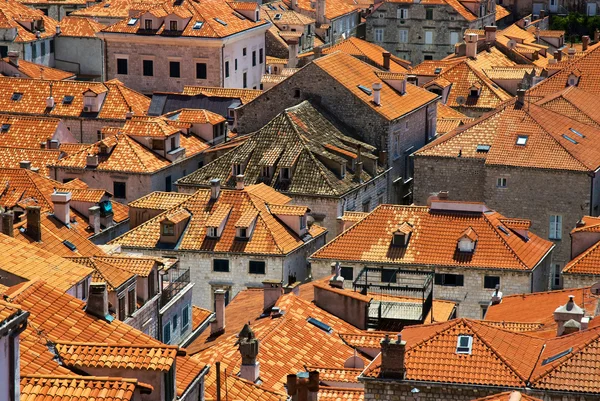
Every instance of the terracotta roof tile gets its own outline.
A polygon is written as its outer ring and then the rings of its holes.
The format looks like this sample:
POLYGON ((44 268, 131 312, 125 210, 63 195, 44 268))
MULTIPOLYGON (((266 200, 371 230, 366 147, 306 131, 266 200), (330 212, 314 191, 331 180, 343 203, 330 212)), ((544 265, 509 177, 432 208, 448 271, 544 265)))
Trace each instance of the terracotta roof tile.
POLYGON ((196 330, 202 324, 213 315, 213 312, 206 309, 204 309, 194 305, 192 305, 192 331, 196 330))
POLYGON ((358 377, 362 371, 362 369, 346 368, 335 368, 315 366, 306 366, 307 371, 319 371, 319 380, 329 382, 352 383, 358 383, 358 377))
MULTIPOLYGON (((384 62, 383 53, 387 51, 383 48, 374 44, 355 37, 351 37, 323 50, 323 54, 329 54, 338 51, 357 57, 360 60, 373 64, 379 68, 383 68, 384 62)), ((391 55, 390 60, 390 72, 397 73, 404 73, 408 71, 406 67, 411 63, 391 55)))
POLYGON ((49 172, 47 165, 57 161, 61 156, 61 150, 41 150, 26 148, 6 147, 0 146, 0 168, 20 168, 20 161, 29 161, 31 164, 31 168, 35 168, 39 169, 39 174, 43 176, 48 176, 49 172))
POLYGON ((504 6, 496 5, 496 15, 495 20, 498 21, 506 17, 511 14, 508 10, 509 9, 502 7, 504 6))
POLYGON ((71 16, 66 16, 60 21, 59 25, 61 28, 61 37, 96 37, 96 34, 104 28, 104 26, 90 18, 77 17, 71 16))
POLYGON ((510 401, 512 393, 518 393, 521 401, 542 401, 541 399, 527 395, 517 391, 511 392, 505 392, 492 395, 485 397, 479 398, 472 401, 510 401))
POLYGON ((93 259, 95 259, 111 265, 123 270, 130 272, 131 274, 135 274, 141 277, 148 277, 151 272, 157 265, 161 263, 158 258, 137 256, 130 255, 124 256, 119 256, 111 255, 109 256, 98 256, 93 259))
MULTIPOLYGON (((37 401, 41 399, 55 401, 76 401, 83 400, 108 401, 129 401, 135 399, 135 389, 140 383, 135 379, 116 378, 85 376, 65 375, 59 376, 27 375, 21 377, 21 401, 37 401)), ((152 387, 148 385, 142 385, 145 387, 152 387)))
POLYGON ((203 95, 209 97, 239 98, 242 104, 248 103, 263 93, 263 90, 246 89, 230 88, 195 86, 186 85, 183 90, 183 94, 188 95, 203 95))
POLYGON ((17 68, 22 77, 37 79, 60 80, 71 79, 75 77, 75 73, 68 72, 27 61, 22 59, 18 61, 18 66, 11 63, 9 58, 5 56, 2 61, 10 64, 15 68, 17 68))
POLYGON ((156 191, 149 194, 129 203, 129 207, 140 208, 138 209, 160 210, 164 211, 178 205, 188 199, 192 195, 185 193, 163 192, 156 191))
POLYGON ((203 124, 209 124, 214 125, 227 121, 224 117, 220 115, 207 110, 199 109, 180 109, 167 114, 166 113, 164 117, 170 120, 175 121, 186 123, 203 124))
POLYGON ((32 9, 14 0, 6 0, 0 4, 0 24, 3 29, 13 29, 17 32, 13 42, 19 43, 35 41, 41 39, 53 38, 55 36, 57 21, 43 14, 37 10, 32 9), (42 28, 39 33, 39 39, 36 35, 36 29, 26 29, 25 25, 28 23, 42 24, 42 28))
MULTIPOLYGON (((327 4, 325 11, 325 18, 330 21, 337 18, 350 13, 358 12, 358 9, 354 7, 347 2, 343 0, 330 0, 327 4)), ((298 0, 297 5, 298 9, 312 17, 316 17, 315 10, 312 6, 310 0, 298 0)), ((291 2, 286 0, 283 2, 289 7, 291 7, 291 2)))
POLYGON ((318 393, 318 397, 319 401, 364 401, 364 389, 347 388, 325 387, 320 387, 318 393))
POLYGON ((105 282, 107 285, 110 291, 115 291, 120 287, 136 276, 134 274, 116 267, 109 263, 107 263, 92 257, 76 257, 68 259, 95 270, 92 276, 92 282, 105 282))

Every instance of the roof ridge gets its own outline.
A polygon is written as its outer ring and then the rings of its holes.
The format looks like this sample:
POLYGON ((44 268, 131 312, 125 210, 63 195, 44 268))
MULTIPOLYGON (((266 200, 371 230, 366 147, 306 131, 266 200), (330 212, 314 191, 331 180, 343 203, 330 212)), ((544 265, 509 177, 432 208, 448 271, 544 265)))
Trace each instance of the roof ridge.
POLYGON ((255 197, 259 199, 262 203, 267 212, 271 217, 275 218, 270 212, 270 211, 267 207, 267 203, 261 198, 250 193, 246 191, 243 191, 244 196, 247 196, 250 201, 251 205, 256 209, 260 222, 265 225, 266 230, 269 234, 272 239, 273 243, 277 248, 281 254, 285 254, 284 250, 278 243, 276 239, 270 226, 264 218, 262 213, 264 212, 257 205, 258 200, 254 199, 255 197))
POLYGON ((132 343, 133 344, 125 343, 114 343, 92 342, 61 341, 60 339, 52 342, 58 345, 63 345, 67 346, 71 345, 76 346, 84 346, 107 347, 112 347, 117 348, 121 347, 125 348, 129 347, 134 348, 162 348, 175 349, 179 350, 181 348, 177 345, 171 345, 158 342, 156 344, 138 343, 140 344, 132 343))
POLYGON ((573 268, 580 262, 587 257, 595 250, 599 247, 600 247, 600 241, 598 241, 585 250, 579 255, 577 256, 572 260, 567 263, 563 269, 562 272, 563 273, 567 272, 573 268))
MULTIPOLYGON (((500 234, 498 228, 494 226, 490 220, 488 215, 485 213, 481 213, 484 218, 484 219, 492 229, 492 230, 496 235, 503 243, 507 249, 517 260, 522 266, 529 270, 530 269, 521 258, 512 248, 508 243, 500 234)), ((499 216, 505 217, 496 212, 495 213, 499 216)), ((498 220, 500 220, 499 217, 498 220)))

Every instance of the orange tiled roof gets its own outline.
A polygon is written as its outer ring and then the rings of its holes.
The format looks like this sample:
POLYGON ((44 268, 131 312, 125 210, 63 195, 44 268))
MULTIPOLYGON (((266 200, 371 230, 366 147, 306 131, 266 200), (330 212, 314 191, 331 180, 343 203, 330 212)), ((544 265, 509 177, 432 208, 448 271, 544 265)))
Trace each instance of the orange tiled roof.
POLYGON ((319 371, 319 380, 321 381, 347 383, 358 383, 358 377, 362 371, 362 369, 346 368, 335 368, 315 366, 306 366, 307 371, 319 371))
POLYGON ((75 78, 75 74, 71 72, 68 72, 38 64, 21 59, 18 62, 18 66, 11 63, 9 58, 5 57, 1 61, 8 63, 17 68, 20 74, 25 77, 35 79, 62 80, 75 78))
POLYGON ((197 328, 213 315, 213 312, 206 309, 204 309, 194 305, 192 305, 192 331, 196 330, 197 328))
MULTIPOLYGON (((481 268, 489 267, 525 270, 533 269, 553 246, 551 243, 531 233, 528 242, 515 233, 509 235, 500 230, 502 215, 493 211, 470 213, 453 213, 449 211, 438 213, 425 207, 390 205, 380 205, 374 211, 312 255, 311 259, 408 264, 419 264, 481 268), (457 242, 463 231, 470 227, 478 233, 477 247, 474 253, 462 256, 457 255, 457 242), (401 222, 409 222, 413 227, 413 233, 406 248, 391 247, 393 233, 401 222)), ((510 234, 511 229, 504 228, 510 234)))
POLYGON ((571 232, 571 234, 578 232, 596 232, 594 233, 600 232, 600 217, 587 216, 583 216, 581 219, 582 225, 577 225, 571 232))
POLYGON ((159 258, 128 255, 124 256, 110 255, 108 256, 98 256, 93 259, 107 263, 120 269, 124 270, 142 277, 148 277, 151 272, 157 265, 162 263, 157 259, 159 258))
POLYGON ((576 86, 571 86, 552 94, 539 99, 535 104, 585 124, 600 128, 600 116, 597 111, 600 105, 600 101, 595 94, 581 89, 576 86))
POLYGON ((2 188, 0 192, 0 205, 10 209, 22 202, 30 203, 33 202, 44 210, 53 209, 51 196, 56 186, 61 185, 56 181, 52 180, 30 170, 18 168, 2 168, 0 171, 0 180, 2 188))
POLYGON ((386 332, 363 332, 365 333, 356 334, 340 333, 339 336, 345 343, 354 348, 370 348, 379 349, 381 345, 381 342, 387 334, 391 338, 398 333, 386 332))
POLYGON ((95 400, 93 401, 127 401, 134 400, 136 387, 142 386, 150 390, 151 386, 140 383, 135 379, 130 379, 114 377, 102 377, 67 375, 58 376, 50 375, 26 375, 21 377, 20 386, 21 384, 21 401, 37 401, 41 400, 64 401, 95 400))
POLYGON ((92 282, 104 282, 107 284, 109 291, 115 291, 130 280, 136 275, 92 257, 71 257, 70 260, 95 270, 92 276, 92 282))
POLYGON ((318 401, 364 401, 364 390, 360 388, 344 388, 341 385, 340 388, 332 387, 327 387, 323 386, 319 388, 318 395, 318 401))
MULTIPOLYGON (((340 17, 351 13, 358 12, 358 9, 347 2, 343 0, 329 0, 326 5, 325 12, 325 17, 328 23, 335 19, 340 17)), ((308 0, 298 0, 297 5, 298 11, 303 12, 307 14, 312 17, 316 17, 315 8, 312 7, 312 3, 308 0)), ((282 2, 291 9, 291 1, 285 0, 282 2)))
POLYGON ((192 194, 182 193, 164 192, 156 191, 149 194, 129 203, 129 207, 139 208, 139 209, 162 210, 166 210, 176 206, 188 199, 192 194))
MULTIPOLYGON (((329 54, 338 51, 348 54, 375 65, 380 68, 383 68, 383 53, 387 51, 383 48, 372 43, 353 37, 349 38, 323 50, 323 54, 329 54)), ((390 56, 390 72, 399 73, 407 72, 406 66, 410 65, 409 62, 398 58, 394 56, 390 56)))
POLYGON ((496 13, 495 20, 498 21, 506 17, 511 14, 507 9, 500 5, 496 5, 495 7, 496 9, 496 13))
POLYGON ((186 123, 195 124, 209 124, 214 125, 227 121, 224 117, 220 115, 207 110, 199 109, 188 109, 186 108, 178 110, 165 114, 164 117, 170 120, 186 123))
POLYGON ((512 393, 518 393, 518 396, 521 401, 542 401, 541 399, 527 395, 517 391, 511 392, 505 392, 492 395, 485 397, 479 398, 472 401, 510 401, 512 393))
POLYGON ((2 130, 0 137, 0 146, 19 148, 26 148, 40 150, 42 142, 45 146, 47 141, 53 139, 62 124, 59 118, 53 118, 32 116, 4 114, 0 116, 0 124, 6 128, 2 130))
POLYGON ((572 274, 595 275, 600 274, 600 241, 598 241, 569 262, 565 266, 562 271, 563 274, 572 274))
POLYGON ((80 369, 84 368, 100 369, 104 368, 117 369, 152 370, 169 371, 174 362, 179 350, 178 346, 159 344, 146 345, 126 344, 128 345, 97 343, 63 342, 58 341, 55 347, 58 355, 63 365, 71 369, 80 369))
POLYGON ((0 5, 0 26, 4 29, 13 29, 17 32, 13 42, 25 43, 35 41, 41 39, 54 38, 58 22, 37 10, 32 9, 15 0, 5 0, 0 5), (39 38, 36 34, 36 29, 26 29, 25 25, 29 23, 42 24, 43 29, 39 30, 39 38))
POLYGON ((22 311, 20 305, 10 303, 0 299, 0 323, 5 324, 5 321, 14 317, 22 311))
POLYGON ((209 97, 239 98, 242 104, 248 103, 263 93, 263 90, 246 89, 230 88, 195 86, 186 85, 183 90, 183 94, 192 96, 197 95, 203 95, 209 97))
MULTIPOLYGON (((96 34, 102 30, 105 26, 89 18, 78 17, 72 16, 66 16, 60 21, 59 25, 61 28, 61 36, 66 37, 96 37, 96 34)), ((114 4, 119 2, 112 2, 114 4)))
MULTIPOLYGON (((189 250, 208 252, 230 252, 272 254, 286 254, 301 246, 305 243, 271 214, 267 208, 267 204, 285 204, 289 202, 289 198, 283 197, 271 188, 263 184, 248 186, 243 190, 221 190, 218 201, 210 201, 210 189, 200 189, 186 201, 144 223, 111 242, 127 248, 155 248, 160 238, 160 223, 165 217, 183 208, 187 210, 192 216, 185 232, 177 245, 177 249, 182 251, 189 250), (235 224, 247 209, 255 209, 258 213, 258 218, 251 238, 241 244, 236 238, 235 224), (206 226, 217 226, 227 217, 221 237, 217 239, 206 238, 206 226)), ((322 235, 325 231, 317 225, 313 225, 310 230, 310 234, 314 236, 322 235)))
POLYGON ((280 215, 293 216, 304 216, 309 211, 308 207, 303 206, 287 205, 273 205, 268 207, 272 214, 280 215))
POLYGON ((338 51, 322 57, 312 62, 353 94, 357 98, 371 107, 385 118, 389 120, 394 120, 414 110, 434 101, 438 96, 426 90, 410 84, 406 84, 406 93, 402 95, 378 77, 375 68, 347 54, 338 51), (375 105, 372 100, 372 95, 367 94, 358 88, 359 84, 371 89, 372 83, 381 83, 381 106, 375 105))
POLYGON ((61 156, 61 150, 40 150, 27 148, 5 147, 0 145, 0 168, 9 168, 13 169, 20 168, 20 161, 27 161, 31 162, 31 168, 35 168, 39 169, 39 174, 43 176, 48 176, 49 174, 48 165, 58 160, 61 156))

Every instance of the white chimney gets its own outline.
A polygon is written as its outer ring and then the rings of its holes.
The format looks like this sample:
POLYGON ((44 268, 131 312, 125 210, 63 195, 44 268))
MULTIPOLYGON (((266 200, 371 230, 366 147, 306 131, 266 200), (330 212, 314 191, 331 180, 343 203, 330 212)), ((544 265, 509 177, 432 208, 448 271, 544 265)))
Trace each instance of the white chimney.
POLYGON ((476 58, 477 54, 477 48, 478 34, 474 33, 470 33, 465 35, 466 51, 466 57, 471 58, 476 58))
POLYGON ((239 190, 243 190, 245 186, 244 179, 244 175, 237 175, 236 178, 236 189, 239 190))
POLYGON ((220 189, 221 191, 220 184, 220 180, 218 179, 213 179, 210 181, 211 189, 211 200, 217 200, 220 194, 220 189))
POLYGON ((89 213, 89 225, 93 230, 94 234, 98 234, 101 230, 100 217, 100 207, 98 206, 93 206, 88 209, 89 213))
POLYGON ((71 192, 55 192, 51 195, 51 199, 54 205, 54 216, 64 224, 70 224, 70 208, 71 192))
POLYGON ((325 19, 326 9, 326 4, 325 0, 316 0, 316 22, 318 27, 321 25, 326 23, 326 17, 325 19))
POLYGON ((54 108, 55 102, 53 97, 52 96, 48 96, 46 100, 46 107, 50 109, 54 108))
POLYGON ((373 101, 377 106, 381 105, 381 92, 382 84, 378 82, 376 82, 372 84, 373 96, 373 101))
POLYGON ((61 33, 61 28, 58 24, 56 27, 56 35, 60 35, 61 33))
POLYGON ((86 166, 89 167, 94 168, 98 166, 98 155, 94 154, 88 154, 86 158, 86 166))
POLYGON ((225 327, 225 297, 226 291, 221 289, 217 289, 214 294, 215 302, 215 316, 214 321, 211 322, 211 335, 218 333, 223 331, 225 327))
POLYGON ((572 47, 568 49, 568 57, 569 59, 573 59, 574 58, 576 53, 576 49, 572 47))

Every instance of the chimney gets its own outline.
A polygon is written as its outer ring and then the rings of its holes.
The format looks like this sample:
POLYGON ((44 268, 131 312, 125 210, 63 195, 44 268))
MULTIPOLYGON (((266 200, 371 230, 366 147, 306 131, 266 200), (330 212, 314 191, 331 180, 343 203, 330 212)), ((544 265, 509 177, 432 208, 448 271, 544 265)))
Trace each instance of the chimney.
POLYGON ((220 189, 221 191, 220 184, 220 179, 213 179, 210 181, 211 189, 211 200, 217 200, 220 194, 220 189))
POLYGON ((488 43, 495 43, 496 39, 496 35, 497 27, 495 26, 485 26, 484 31, 485 29, 485 41, 488 43))
POLYGON ((226 291, 221 289, 217 289, 214 294, 215 302, 215 319, 211 323, 211 335, 218 333, 223 332, 225 328, 225 297, 226 291))
POLYGON ((60 35, 61 33, 61 28, 58 24, 56 27, 56 35, 60 35))
POLYGON ((46 100, 46 106, 49 110, 50 109, 54 108, 55 102, 53 97, 52 96, 48 96, 46 100))
POLYGON ((59 149, 59 141, 55 139, 52 139, 48 141, 48 143, 47 148, 52 149, 59 149))
POLYGON ((344 286, 344 279, 341 275, 341 269, 340 262, 336 262, 331 265, 334 269, 334 276, 330 279, 329 283, 331 287, 338 288, 342 289, 344 286))
POLYGON ((1 229, 3 234, 12 237, 14 236, 13 228, 14 222, 14 216, 11 210, 6 212, 2 213, 2 218, 1 229))
POLYGON ((554 319, 557 324, 557 336, 569 333, 577 330, 581 327, 580 323, 585 313, 583 309, 582 309, 575 303, 573 295, 569 295, 569 299, 567 303, 557 308, 554 312, 554 319))
POLYGON ((321 57, 322 55, 322 51, 321 47, 314 47, 313 50, 314 53, 313 60, 315 60, 321 57))
POLYGON ((316 23, 317 27, 320 27, 321 25, 326 23, 326 17, 325 19, 326 9, 326 4, 325 0, 316 0, 316 23))
POLYGON ((407 81, 406 74, 400 82, 400 86, 398 91, 400 94, 401 95, 405 95, 406 91, 407 81))
POLYGON ((27 206, 26 211, 26 232, 28 236, 32 239, 37 242, 41 241, 41 206, 27 206))
POLYGON ((130 120, 132 119, 134 114, 132 109, 130 106, 129 109, 126 113, 125 118, 126 120, 130 120))
POLYGON ((518 89, 517 92, 517 105, 523 106, 525 102, 525 96, 526 90, 524 89, 518 89))
POLYGON ((374 82, 372 86, 373 94, 373 101, 377 106, 381 105, 381 92, 382 84, 378 82, 374 82))
POLYGON ((244 175, 237 175, 236 178, 236 189, 239 190, 243 190, 245 185, 244 182, 244 175))
POLYGON ((444 201, 449 199, 449 191, 439 191, 437 195, 437 199, 444 201))
POLYGON ((31 162, 26 160, 22 160, 24 161, 20 161, 20 168, 23 169, 30 170, 31 168, 31 162))
POLYGON ((289 39, 288 42, 288 62, 287 67, 290 68, 296 68, 298 64, 298 41, 293 39, 289 39))
POLYGON ((66 225, 70 224, 70 201, 72 196, 70 192, 55 192, 51 195, 51 199, 54 205, 54 216, 64 224, 66 225))
POLYGON ((110 316, 108 306, 108 301, 107 286, 105 282, 92 282, 90 285, 88 298, 86 307, 85 311, 88 313, 101 319, 105 319, 110 316))
POLYGON ((597 43, 600 41, 600 30, 596 29, 594 32, 594 42, 597 43))
POLYGON ((477 48, 478 34, 474 33, 470 33, 466 35, 465 34, 466 50, 466 57, 471 58, 476 58, 477 54, 477 48))
POLYGON ((257 359, 259 351, 259 341, 248 324, 245 324, 238 337, 239 347, 238 348, 242 358, 242 364, 240 368, 240 377, 254 383, 256 383, 260 376, 260 365, 257 359))
POLYGON ((298 10, 298 4, 297 0, 291 0, 291 6, 292 10, 298 10))
POLYGON ((544 10, 540 10, 539 13, 539 19, 544 19, 546 16, 546 11, 544 10))
POLYGON ((263 283, 263 291, 264 297, 263 295, 264 301, 263 310, 267 310, 273 307, 276 303, 279 298, 283 293, 282 282, 277 280, 264 280, 263 283))
POLYGON ((521 401, 522 399, 522 394, 518 391, 513 391, 509 394, 509 397, 508 401, 521 401))
POLYGON ((501 303, 503 294, 499 290, 499 285, 496 285, 496 287, 491 299, 491 305, 496 305, 500 303, 501 303))
POLYGON ((8 54, 9 62, 14 65, 17 66, 19 65, 19 52, 17 51, 9 51, 8 54))
POLYGON ((89 213, 89 225, 93 230, 94 234, 98 234, 101 230, 100 217, 100 207, 98 206, 93 206, 88 209, 89 213))
POLYGON ((390 69, 390 65, 391 53, 386 51, 382 53, 383 57, 383 67, 384 69, 389 71, 390 69))
POLYGON ((557 51, 559 50, 555 51, 554 52, 554 59, 558 61, 556 62, 560 62, 562 59, 562 51, 557 51))
POLYGON ((97 167, 99 163, 97 154, 88 154, 86 158, 86 167, 91 168, 95 168, 97 167))
POLYGON ((590 39, 590 37, 586 35, 585 35, 583 36, 582 37, 582 50, 585 51, 587 50, 589 45, 590 39))
POLYGON ((568 49, 568 57, 569 59, 573 59, 574 58, 576 53, 576 49, 572 47, 568 49))
POLYGON ((362 177, 363 167, 363 162, 361 161, 357 161, 356 164, 354 175, 354 180, 357 182, 362 182, 361 175, 362 177))
POLYGON ((308 372, 298 372, 296 375, 292 374, 287 375, 287 388, 288 396, 290 396, 292 401, 317 401, 320 380, 319 379, 319 371, 312 371, 308 372))
POLYGON ((402 341, 401 334, 398 334, 397 340, 391 340, 387 334, 381 342, 381 377, 386 378, 403 379, 405 371, 404 360, 406 342, 402 341))

